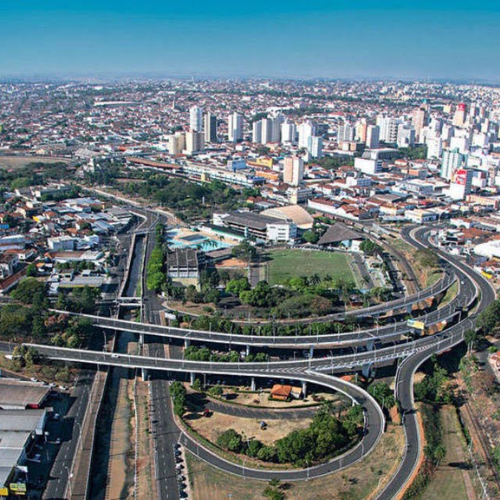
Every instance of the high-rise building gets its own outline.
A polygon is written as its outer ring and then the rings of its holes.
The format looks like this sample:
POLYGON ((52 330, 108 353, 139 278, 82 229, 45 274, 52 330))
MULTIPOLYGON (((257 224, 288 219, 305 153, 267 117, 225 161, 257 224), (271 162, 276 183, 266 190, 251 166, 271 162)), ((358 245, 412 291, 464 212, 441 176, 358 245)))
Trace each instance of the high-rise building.
POLYGON ((204 137, 205 143, 218 143, 217 134, 217 118, 214 114, 206 113, 204 116, 204 137))
POLYGON ((271 142, 272 134, 272 130, 273 126, 272 119, 268 118, 265 118, 261 120, 261 144, 267 144, 271 142))
POLYGON ((452 150, 445 150, 443 153, 441 168, 441 177, 447 180, 451 180, 453 175, 455 171, 461 169, 466 163, 466 156, 460 153, 458 149, 452 150))
POLYGON ((261 143, 262 141, 262 122, 260 119, 259 121, 255 121, 252 126, 252 139, 253 143, 261 143))
POLYGON ((185 150, 188 155, 204 150, 204 136, 202 132, 190 131, 186 133, 186 146, 185 150))
POLYGON ((170 154, 175 155, 181 154, 186 148, 186 137, 185 133, 181 132, 177 132, 168 137, 168 150, 170 154))
POLYGON ((453 173, 450 185, 449 194, 452 199, 459 200, 463 200, 467 194, 470 194, 472 186, 473 175, 473 171, 469 169, 458 169, 453 173))
POLYGON ((367 127, 366 134, 366 147, 370 149, 376 149, 379 147, 380 139, 380 127, 377 125, 370 125, 367 127))
POLYGON ((427 147, 427 159, 437 159, 441 158, 443 149, 443 142, 441 138, 438 137, 434 138, 429 138, 426 143, 427 147))
POLYGON ((309 141, 310 137, 314 135, 316 131, 315 125, 311 122, 307 121, 300 124, 298 128, 299 141, 298 144, 299 149, 303 148, 304 149, 308 149, 309 141))
POLYGON ((355 135, 355 140, 356 140, 362 143, 366 143, 367 137, 367 132, 368 126, 365 118, 364 118, 357 122, 355 129, 356 130, 355 135))
POLYGON ((397 140, 397 144, 398 148, 413 148, 415 144, 415 129, 410 125, 404 124, 400 124, 398 127, 397 140))
POLYGON ((228 118, 228 141, 235 142, 243 140, 243 116, 237 113, 232 113, 228 118))
POLYGON ((315 158, 322 158, 323 156, 322 148, 323 146, 323 141, 322 137, 318 136, 310 136, 308 139, 308 146, 307 148, 311 156, 315 158))
POLYGON ((421 132, 423 128, 427 125, 428 121, 428 116, 427 111, 425 107, 421 106, 413 111, 412 123, 415 130, 415 134, 418 141, 422 143, 421 136, 421 132))
POLYGON ((190 108, 190 129, 191 131, 200 132, 202 131, 203 123, 203 111, 201 107, 197 106, 194 106, 190 108))
POLYGON ((458 149, 460 153, 465 154, 469 151, 470 147, 470 136, 468 135, 463 135, 461 136, 455 136, 450 139, 450 149, 458 149))
POLYGON ((284 121, 284 115, 278 112, 271 117, 271 126, 270 143, 281 143, 281 126, 284 121))
POLYGON ((398 130, 399 125, 402 123, 399 119, 387 117, 377 117, 377 123, 380 127, 380 140, 388 143, 392 144, 397 142, 398 130))
POLYGON ((284 161, 283 180, 284 182, 293 186, 297 186, 303 181, 304 167, 303 160, 298 157, 287 157, 284 161))
POLYGON ((467 109, 466 104, 462 103, 458 104, 458 105, 453 118, 453 125, 456 127, 463 127, 465 123, 466 119, 466 111, 467 109))
POLYGON ((295 123, 285 121, 281 126, 281 142, 286 143, 295 143, 296 140, 297 130, 295 123))
POLYGON ((355 130, 353 126, 347 123, 338 126, 337 131, 337 140, 339 143, 342 142, 350 142, 354 140, 355 130))

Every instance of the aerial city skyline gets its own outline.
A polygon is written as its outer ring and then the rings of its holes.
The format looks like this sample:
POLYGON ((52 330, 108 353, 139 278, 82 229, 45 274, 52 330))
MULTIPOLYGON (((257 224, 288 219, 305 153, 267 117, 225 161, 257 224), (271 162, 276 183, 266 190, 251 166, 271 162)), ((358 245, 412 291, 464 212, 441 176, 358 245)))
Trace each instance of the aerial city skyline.
POLYGON ((26 0, 0 3, 0 500, 434 500, 491 500, 500 498, 500 69, 500 5, 494 2, 363 0, 204 2, 26 0))

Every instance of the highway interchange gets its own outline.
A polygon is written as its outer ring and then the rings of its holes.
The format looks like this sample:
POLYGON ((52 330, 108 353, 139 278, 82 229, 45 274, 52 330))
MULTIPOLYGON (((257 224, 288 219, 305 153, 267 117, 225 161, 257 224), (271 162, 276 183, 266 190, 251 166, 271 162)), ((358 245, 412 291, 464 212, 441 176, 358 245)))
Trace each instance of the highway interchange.
MULTIPOLYGON (((189 450, 227 472, 265 480, 272 478, 296 480, 318 477, 349 466, 369 454, 376 446, 384 432, 385 420, 379 405, 364 389, 329 374, 390 362, 401 358, 396 377, 396 392, 404 415, 403 422, 407 443, 403 460, 397 472, 377 498, 384 499, 394 498, 407 482, 417 464, 421 452, 419 431, 413 407, 413 374, 420 365, 433 354, 447 350, 461 342, 466 331, 474 327, 475 318, 496 296, 486 280, 456 258, 436 249, 442 260, 445 271, 443 279, 430 288, 415 295, 360 312, 357 315, 380 314, 411 306, 447 289, 457 279, 459 283, 459 293, 449 304, 429 313, 425 319, 428 324, 434 324, 445 320, 452 324, 441 333, 375 349, 373 345, 374 338, 379 338, 382 343, 391 343, 409 332, 405 322, 375 329, 324 336, 280 337, 241 336, 212 332, 176 329, 154 325, 125 323, 105 318, 91 318, 105 328, 139 333, 145 336, 182 339, 227 345, 231 343, 256 347, 266 346, 285 348, 310 347, 322 348, 364 344, 369 347, 366 351, 327 357, 257 363, 229 363, 201 362, 163 358, 158 348, 149 348, 149 356, 133 356, 96 351, 61 348, 30 344, 46 358, 91 364, 129 367, 157 371, 255 377, 256 378, 297 380, 325 386, 342 393, 363 406, 365 414, 365 430, 363 438, 357 446, 329 462, 308 469, 280 471, 250 469, 226 461, 197 443, 184 432, 180 438, 189 450), (454 316, 458 323, 449 322, 454 316)), ((403 237, 417 248, 429 247, 428 229, 421 227, 403 230, 403 237)), ((335 319, 344 319, 342 315, 335 319)))

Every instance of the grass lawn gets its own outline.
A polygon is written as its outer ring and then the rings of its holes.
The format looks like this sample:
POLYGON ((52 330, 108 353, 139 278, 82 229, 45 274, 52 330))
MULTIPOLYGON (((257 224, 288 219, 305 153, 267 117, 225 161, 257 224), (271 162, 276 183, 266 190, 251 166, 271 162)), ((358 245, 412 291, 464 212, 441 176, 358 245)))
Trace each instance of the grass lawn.
POLYGON ((475 491, 477 487, 475 474, 473 470, 469 470, 468 459, 465 440, 462 433, 455 408, 451 406, 444 406, 440 411, 442 420, 443 430, 443 443, 446 449, 446 456, 438 467, 436 472, 430 483, 418 497, 419 500, 467 500, 474 497, 475 491))
POLYGON ((267 265, 267 279, 270 285, 284 284, 286 280, 294 277, 309 276, 317 274, 321 277, 328 275, 335 280, 339 279, 350 280, 357 284, 357 281, 351 267, 352 258, 348 253, 293 250, 275 250, 267 253, 266 256, 270 259, 267 265))

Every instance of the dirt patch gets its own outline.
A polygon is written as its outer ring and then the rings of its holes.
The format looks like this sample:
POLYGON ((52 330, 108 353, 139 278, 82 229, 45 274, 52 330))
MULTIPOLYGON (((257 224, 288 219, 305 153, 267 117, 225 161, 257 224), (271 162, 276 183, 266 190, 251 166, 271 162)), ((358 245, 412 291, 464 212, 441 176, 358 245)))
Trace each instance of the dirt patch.
POLYGON ((291 433, 292 431, 306 428, 312 423, 312 418, 307 418, 284 420, 266 420, 267 427, 264 431, 259 426, 260 419, 237 417, 225 414, 215 412, 208 418, 204 418, 197 415, 191 420, 188 414, 185 422, 202 436, 215 444, 218 437, 225 431, 231 428, 243 435, 250 440, 255 439, 269 445, 291 433))
POLYGON ((319 401, 315 401, 311 395, 304 400, 300 399, 294 399, 288 402, 278 401, 269 399, 270 391, 262 391, 257 393, 245 392, 239 392, 232 390, 226 390, 225 393, 232 395, 231 403, 247 406, 263 408, 286 409, 293 408, 297 408, 319 404, 323 401, 338 401, 342 398, 335 394, 325 393, 316 393, 315 396, 319 401))
POLYGON ((248 265, 245 261, 238 259, 234 258, 230 258, 216 264, 216 269, 223 268, 221 269, 230 268, 241 268, 245 270, 245 272, 248 266, 248 265))

